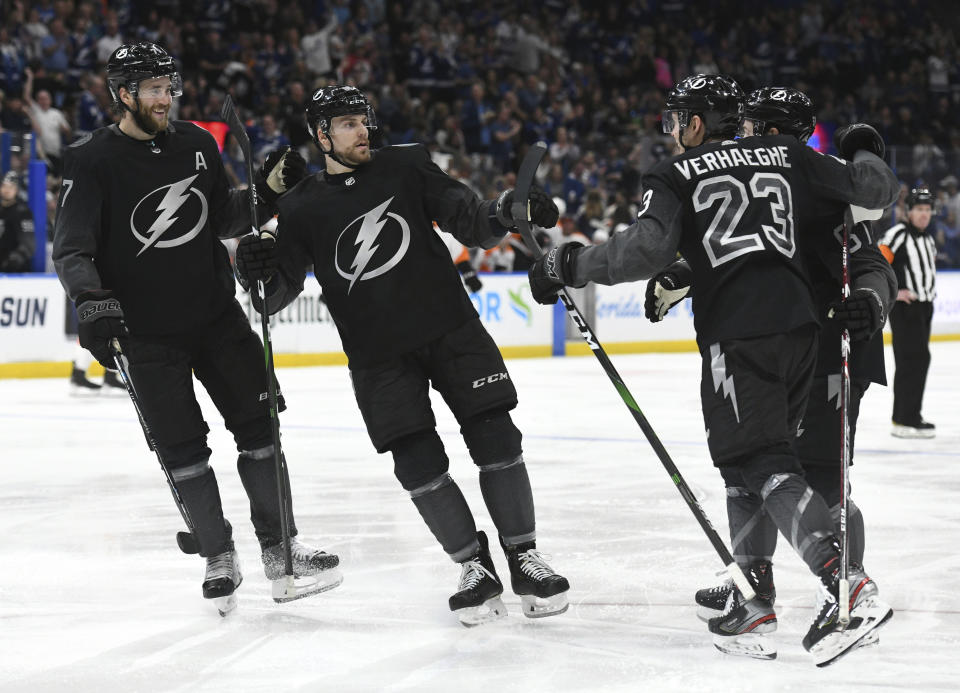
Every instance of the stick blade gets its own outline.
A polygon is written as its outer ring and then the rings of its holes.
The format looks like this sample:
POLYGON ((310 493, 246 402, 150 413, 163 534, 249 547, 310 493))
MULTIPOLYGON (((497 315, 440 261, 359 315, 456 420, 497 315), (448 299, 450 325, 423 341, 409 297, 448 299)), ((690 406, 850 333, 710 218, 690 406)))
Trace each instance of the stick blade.
POLYGON ((232 96, 228 94, 225 99, 221 109, 221 116, 227 124, 240 146, 244 156, 247 161, 252 161, 251 154, 251 146, 249 137, 243 124, 239 117, 233 101, 232 96))
POLYGON ((545 143, 537 142, 530 147, 522 162, 518 172, 513 201, 511 208, 511 214, 524 241, 538 258, 542 253, 541 249, 535 238, 531 224, 527 219, 527 212, 529 192, 537 170, 547 150, 545 143))

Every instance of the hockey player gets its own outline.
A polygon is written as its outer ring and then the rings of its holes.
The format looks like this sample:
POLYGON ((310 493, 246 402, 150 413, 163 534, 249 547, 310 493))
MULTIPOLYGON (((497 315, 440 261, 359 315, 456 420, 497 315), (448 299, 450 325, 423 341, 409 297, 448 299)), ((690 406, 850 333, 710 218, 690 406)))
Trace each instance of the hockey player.
MULTIPOLYGON (((849 261, 852 295, 841 304, 842 268, 840 237, 844 221, 842 213, 813 222, 815 226, 833 230, 832 234, 809 234, 806 258, 819 316, 825 320, 821 329, 812 388, 794 446, 808 484, 827 501, 839 534, 841 483, 840 354, 840 332, 845 324, 851 333, 852 349, 850 358, 851 394, 849 409, 851 464, 860 400, 872 381, 886 385, 881 328, 896 296, 897 280, 872 236, 869 225, 861 222, 850 232, 849 261)), ((754 579, 759 595, 772 607, 775 599, 772 565, 778 530, 757 496, 745 487, 727 487, 727 511, 733 554, 741 568, 754 579)), ((788 134, 805 143, 813 132, 816 120, 812 103, 804 93, 789 87, 764 87, 746 96, 741 137, 788 134)), ((691 289, 692 274, 689 265, 681 259, 656 275, 647 284, 646 316, 653 322, 660 321, 672 305, 691 289)), ((722 616, 732 590, 738 592, 729 603, 743 601, 731 579, 719 586, 700 590, 695 595, 701 617, 707 619, 722 616)), ((863 572, 864 522, 858 507, 849 499, 847 520, 850 563, 856 572, 863 572)), ((869 635, 861 641, 877 641, 869 635)))
MULTIPOLYGON (((735 81, 723 75, 696 75, 679 82, 668 96, 662 125, 685 151, 654 166, 644 178, 644 192, 637 222, 602 245, 585 247, 565 243, 538 260, 529 273, 533 297, 541 303, 554 303, 561 286, 584 286, 589 280, 605 284, 648 279, 672 261, 678 251, 690 264, 695 281, 694 320, 702 361, 701 399, 711 455, 728 488, 743 488, 762 499, 768 514, 822 584, 822 598, 804 643, 818 665, 828 664, 892 615, 865 574, 850 571, 853 626, 844 630, 837 625, 840 554, 828 505, 805 481, 793 445, 810 386, 816 355, 817 315, 802 258, 806 234, 831 232, 815 226, 811 210, 840 212, 847 203, 874 210, 892 204, 898 191, 897 179, 876 155, 879 137, 869 126, 849 130, 838 144, 852 164, 819 154, 789 135, 734 140, 741 118, 744 94, 735 81)), ((708 624, 718 648, 746 653, 763 645, 749 641, 751 634, 775 630, 776 617, 769 603, 759 597, 731 607, 727 615, 708 624)))
MULTIPOLYGON (((234 296, 234 282, 226 249, 218 238, 239 235, 249 230, 247 191, 230 190, 214 138, 190 122, 167 120, 172 100, 181 93, 181 79, 172 57, 158 45, 144 42, 117 47, 107 63, 108 86, 121 122, 95 131, 66 148, 64 177, 56 220, 53 258, 61 282, 78 309, 80 342, 105 367, 115 366, 110 342, 119 340, 144 417, 162 461, 190 519, 195 541, 207 564, 201 591, 224 613, 236 605, 235 591, 242 579, 230 524, 224 519, 216 477, 208 462, 207 426, 194 393, 193 374, 205 388, 234 437, 239 452, 238 471, 250 501, 252 522, 261 547, 265 573, 283 592, 284 562, 281 546, 281 521, 268 406, 263 347, 234 296)), ((291 541, 298 597, 339 585, 338 559, 295 539, 291 541)), ((271 154, 261 170, 259 217, 264 222, 272 213, 272 201, 302 176, 306 168, 298 155, 285 151, 271 154)), ((297 532, 290 517, 291 536, 297 532)))
MULTIPOLYGON (((497 201, 481 201, 467 186, 441 172, 421 145, 389 146, 372 153, 368 134, 376 127, 375 114, 363 93, 351 86, 332 85, 316 90, 306 110, 309 132, 325 159, 325 171, 307 178, 281 199, 277 238, 244 238, 238 246, 236 267, 243 282, 267 279, 267 311, 272 314, 290 302, 303 290, 306 271, 311 265, 341 336, 360 410, 375 450, 392 454, 396 476, 444 551, 462 568, 458 590, 449 600, 450 608, 467 627, 504 616, 502 589, 483 531, 479 531, 461 491, 448 472, 449 462, 437 430, 429 396, 430 387, 439 392, 454 414, 479 475, 481 491, 507 557, 513 590, 522 597, 524 615, 532 618, 565 612, 568 581, 554 572, 537 550, 533 498, 521 446, 521 435, 509 413, 516 405, 518 396, 496 345, 483 327, 432 220, 467 246, 491 247, 515 225, 509 213, 513 190, 504 191, 497 201)), ((530 215, 537 224, 551 226, 557 221, 556 207, 541 189, 530 195, 530 215)))

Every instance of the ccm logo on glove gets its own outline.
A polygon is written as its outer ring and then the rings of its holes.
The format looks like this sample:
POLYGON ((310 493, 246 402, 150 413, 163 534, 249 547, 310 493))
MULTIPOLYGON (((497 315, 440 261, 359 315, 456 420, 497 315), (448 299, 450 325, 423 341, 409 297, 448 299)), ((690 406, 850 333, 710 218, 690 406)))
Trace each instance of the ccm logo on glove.
POLYGON ((498 373, 473 381, 473 388, 476 389, 488 384, 504 380, 509 380, 509 375, 506 371, 501 373, 498 373))

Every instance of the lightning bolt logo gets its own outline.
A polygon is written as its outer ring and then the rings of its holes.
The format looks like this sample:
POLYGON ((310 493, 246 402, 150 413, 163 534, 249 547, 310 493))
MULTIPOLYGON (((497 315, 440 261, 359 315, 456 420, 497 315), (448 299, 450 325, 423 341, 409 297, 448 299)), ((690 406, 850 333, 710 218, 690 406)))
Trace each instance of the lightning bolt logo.
POLYGON ((138 256, 155 245, 159 247, 170 247, 183 244, 194 238, 206 222, 206 201, 202 194, 189 187, 198 176, 198 174, 155 190, 143 198, 134 210, 131 216, 131 228, 136 238, 144 244, 137 254, 138 256), (161 238, 180 218, 177 214, 190 197, 191 193, 197 194, 201 202, 202 209, 199 221, 187 234, 180 238, 164 242, 159 242, 161 238), (161 202, 156 206, 155 211, 159 213, 144 234, 138 233, 134 221, 138 209, 145 201, 165 189, 161 202))
POLYGON ((347 271, 340 267, 339 252, 340 242, 338 238, 338 257, 335 261, 337 272, 349 282, 348 295, 358 281, 370 279, 382 275, 398 264, 405 254, 410 245, 410 232, 408 224, 401 216, 386 211, 395 197, 391 197, 384 202, 352 221, 341 234, 341 239, 359 223, 359 228, 351 245, 359 246, 347 271), (391 220, 400 225, 401 237, 399 247, 393 256, 379 267, 371 269, 371 263, 377 251, 382 246, 378 241, 384 227, 391 220))
POLYGON ((736 394, 732 375, 728 376, 726 372, 725 355, 721 352, 719 344, 714 344, 710 346, 711 366, 712 375, 715 392, 719 393, 721 386, 723 390, 723 397, 730 399, 737 422, 740 423, 736 394))
POLYGON ((380 219, 394 197, 391 198, 365 214, 362 218, 362 222, 354 244, 360 246, 351 267, 354 272, 349 278, 350 282, 348 293, 359 278, 377 250, 379 245, 375 243, 383 227, 386 223, 386 219, 380 219))
POLYGON ((841 400, 840 396, 841 392, 841 374, 838 373, 834 374, 828 374, 827 379, 827 402, 836 399, 836 409, 839 410, 841 405, 841 400))

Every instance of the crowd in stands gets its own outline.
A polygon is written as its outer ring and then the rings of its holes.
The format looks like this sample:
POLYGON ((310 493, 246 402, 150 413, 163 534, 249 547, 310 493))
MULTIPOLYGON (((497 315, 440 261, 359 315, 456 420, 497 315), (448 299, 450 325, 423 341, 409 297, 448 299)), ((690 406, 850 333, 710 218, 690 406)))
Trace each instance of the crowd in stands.
MULTIPOLYGON (((124 41, 149 40, 163 45, 179 61, 185 85, 171 118, 217 122, 224 95, 231 93, 247 121, 257 159, 281 144, 299 148, 315 171, 323 165, 304 128, 303 110, 313 88, 336 81, 360 86, 377 106, 377 144, 425 143, 441 166, 489 198, 508 185, 528 144, 543 139, 550 147, 538 180, 562 205, 561 233, 599 241, 634 218, 643 171, 674 152, 673 140, 659 131, 665 93, 682 77, 699 72, 730 73, 746 91, 765 85, 795 86, 809 94, 818 109, 823 149, 830 150, 829 134, 840 125, 863 120, 876 126, 888 144, 888 159, 907 189, 922 182, 938 191, 936 230, 943 266, 960 266, 960 117, 960 66, 957 40, 958 16, 950 4, 913 0, 770 0, 755 7, 731 0, 638 0, 598 3, 581 0, 247 0, 0 0, 0 130, 37 133, 34 145, 51 166, 50 193, 55 196, 62 148, 74 138, 113 121, 102 72, 109 54, 124 41)), ((238 150, 228 145, 223 157, 236 184, 246 183, 238 150)), ((10 163, 23 172, 27 146, 10 163)))

